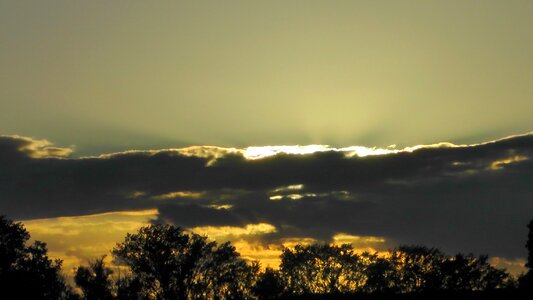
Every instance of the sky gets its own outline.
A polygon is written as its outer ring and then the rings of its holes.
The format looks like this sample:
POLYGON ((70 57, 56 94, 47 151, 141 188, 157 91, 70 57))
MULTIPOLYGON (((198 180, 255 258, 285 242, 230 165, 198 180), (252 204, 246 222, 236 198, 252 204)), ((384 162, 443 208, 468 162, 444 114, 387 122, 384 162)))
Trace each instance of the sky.
POLYGON ((46 138, 58 143, 77 146, 77 154, 92 154, 136 148, 146 149, 194 145, 238 146, 291 144, 314 144, 384 146, 394 144, 406 146, 444 141, 457 142, 480 142, 531 130, 533 59, 532 17, 532 1, 159 1, 2 1, 0 5, 0 101, 0 127, 4 133, 46 138))
POLYGON ((274 265, 281 246, 314 241, 349 242, 361 249, 383 251, 402 243, 417 243, 437 246, 449 252, 459 251, 490 254, 494 262, 518 269, 525 256, 526 222, 533 217, 532 121, 533 101, 533 2, 527 1, 34 1, 0 1, 0 193, 0 213, 24 222, 34 237, 48 241, 51 251, 74 265, 108 250, 120 236, 152 222, 167 222, 223 240, 232 240, 244 256, 274 265))

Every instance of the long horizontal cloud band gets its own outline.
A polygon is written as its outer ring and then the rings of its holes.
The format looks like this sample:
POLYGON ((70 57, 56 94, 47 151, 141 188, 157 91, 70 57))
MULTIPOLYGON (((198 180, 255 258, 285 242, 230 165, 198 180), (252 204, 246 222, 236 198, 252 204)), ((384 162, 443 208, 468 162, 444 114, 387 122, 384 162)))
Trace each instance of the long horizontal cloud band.
POLYGON ((214 225, 242 225, 250 223, 268 223, 277 227, 277 232, 265 237, 274 239, 291 236, 312 237, 325 240, 340 232, 357 235, 383 236, 399 243, 420 243, 437 246, 449 251, 469 251, 513 258, 524 256, 525 225, 533 215, 533 135, 527 134, 482 144, 458 146, 447 144, 414 147, 405 151, 376 151, 367 156, 351 155, 348 149, 330 149, 302 154, 285 151, 259 159, 250 159, 242 149, 203 147, 154 151, 134 151, 81 158, 68 158, 73 149, 56 147, 45 141, 15 136, 0 136, 0 212, 16 219, 28 219, 136 209, 159 208, 159 220, 188 227, 214 225))

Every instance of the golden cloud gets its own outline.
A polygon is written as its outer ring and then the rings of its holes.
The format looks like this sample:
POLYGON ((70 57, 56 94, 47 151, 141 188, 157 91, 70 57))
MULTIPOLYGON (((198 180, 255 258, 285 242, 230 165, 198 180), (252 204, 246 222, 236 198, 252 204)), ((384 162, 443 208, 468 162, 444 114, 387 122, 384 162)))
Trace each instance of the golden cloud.
POLYGON ((273 233, 277 232, 276 227, 270 224, 266 223, 259 223, 257 224, 249 224, 242 227, 234 226, 202 226, 190 228, 190 232, 191 231, 197 234, 203 235, 215 240, 234 240, 247 237, 251 237, 273 233))
POLYGON ((500 170, 504 168, 504 166, 515 163, 528 160, 529 158, 525 156, 521 155, 515 155, 504 159, 498 160, 492 162, 489 168, 492 170, 500 170))
POLYGON ((32 158, 61 158, 68 157, 74 151, 72 147, 54 147, 52 143, 45 139, 38 140, 27 137, 15 135, 10 136, 6 135, 0 135, 0 137, 6 137, 18 140, 22 144, 18 147, 18 151, 22 152, 32 158))
POLYGON ((80 265, 86 264, 88 260, 92 260, 110 252, 117 242, 122 241, 127 233, 132 233, 137 231, 140 227, 148 225, 152 219, 155 219, 157 215, 157 210, 144 210, 142 211, 129 211, 80 216, 30 220, 23 220, 22 222, 30 234, 33 240, 39 240, 47 243, 49 250, 49 254, 51 258, 58 258, 63 260, 63 269, 68 276, 72 276, 75 268, 80 265))
POLYGON ((185 198, 196 199, 200 198, 206 194, 204 192, 186 191, 174 191, 176 192, 172 192, 160 195, 154 196, 153 199, 160 200, 165 200, 179 198, 185 198))
POLYGON ((517 259, 511 260, 500 257, 492 257, 488 260, 490 264, 497 268, 502 268, 506 269, 509 273, 515 276, 519 276, 521 274, 526 272, 527 268, 525 267, 526 261, 525 259, 517 259))

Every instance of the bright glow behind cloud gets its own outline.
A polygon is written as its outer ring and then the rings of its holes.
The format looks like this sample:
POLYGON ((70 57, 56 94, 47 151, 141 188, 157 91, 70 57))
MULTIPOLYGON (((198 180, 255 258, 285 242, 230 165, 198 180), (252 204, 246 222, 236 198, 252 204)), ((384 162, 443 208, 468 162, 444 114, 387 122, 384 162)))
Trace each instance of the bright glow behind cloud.
POLYGON ((331 151, 344 153, 346 157, 363 157, 375 155, 382 155, 393 154, 401 152, 412 152, 419 149, 426 148, 453 147, 462 147, 461 146, 448 143, 438 143, 440 144, 424 145, 419 145, 412 147, 407 147, 403 149, 394 149, 394 147, 385 148, 358 146, 354 146, 339 148, 331 147, 328 145, 312 145, 276 146, 249 147, 244 149, 243 156, 247 159, 253 160, 260 159, 280 154, 303 155, 321 152, 327 152, 331 151))

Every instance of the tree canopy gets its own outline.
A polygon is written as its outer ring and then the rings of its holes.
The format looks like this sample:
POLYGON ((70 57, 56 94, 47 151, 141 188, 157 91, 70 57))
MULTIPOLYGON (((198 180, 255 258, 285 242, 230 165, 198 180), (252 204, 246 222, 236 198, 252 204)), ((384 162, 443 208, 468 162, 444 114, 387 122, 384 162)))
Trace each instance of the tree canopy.
POLYGON ((106 267, 104 262, 105 256, 100 258, 90 262, 88 266, 81 266, 77 268, 74 279, 77 286, 82 290, 85 300, 109 300, 113 299, 113 283, 111 277, 113 273, 112 268, 106 267))
POLYGON ((251 297, 251 290, 257 266, 247 264, 229 243, 219 244, 208 241, 206 237, 191 233, 185 233, 181 228, 168 225, 157 224, 141 228, 137 234, 127 234, 124 242, 120 243, 113 251, 117 261, 130 267, 132 273, 146 289, 158 299, 245 299, 251 297))
POLYGON ((479 256, 459 254, 452 256, 447 256, 435 248, 429 248, 422 246, 401 246, 392 251, 389 256, 381 256, 369 253, 356 254, 349 244, 339 246, 324 244, 314 244, 305 246, 299 245, 292 249, 285 249, 282 254, 280 272, 286 282, 289 293, 298 294, 362 292, 398 292, 402 293, 425 292, 435 290, 470 291, 481 291, 507 287, 510 277, 508 273, 490 265, 487 256, 479 256))
POLYGON ((0 284, 1 298, 6 299, 70 299, 74 296, 61 273, 62 260, 52 260, 48 258, 48 249, 44 242, 36 241, 32 244, 28 245, 28 241, 30 236, 21 223, 17 223, 0 216, 0 284))
POLYGON ((531 292, 532 265, 531 261, 533 221, 529 224, 529 238, 526 244, 529 254, 527 266, 530 270, 520 278, 520 289, 516 289, 516 281, 505 270, 496 268, 489 263, 488 256, 458 253, 450 256, 437 249, 418 245, 397 247, 385 254, 363 252, 358 254, 351 245, 311 244, 282 249, 280 269, 267 268, 261 272, 259 262, 246 262, 229 242, 220 244, 201 236, 171 225, 158 224, 142 227, 137 233, 129 234, 113 250, 115 270, 105 264, 105 255, 75 269, 74 279, 80 294, 73 292, 61 273, 61 261, 48 259, 48 251, 45 243, 37 241, 29 243, 30 236, 21 223, 17 223, 0 216, 0 299, 56 299, 115 300, 136 299, 140 300, 251 299, 280 299, 286 297, 307 297, 311 295, 379 295, 388 299, 403 295, 445 295, 441 293, 481 293, 487 295, 507 291, 502 297, 510 297, 514 291, 531 292))

